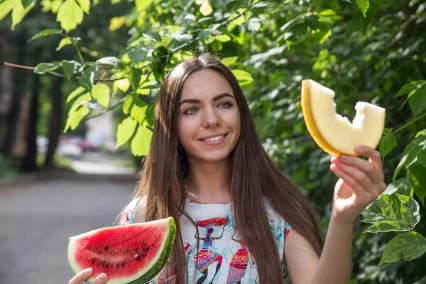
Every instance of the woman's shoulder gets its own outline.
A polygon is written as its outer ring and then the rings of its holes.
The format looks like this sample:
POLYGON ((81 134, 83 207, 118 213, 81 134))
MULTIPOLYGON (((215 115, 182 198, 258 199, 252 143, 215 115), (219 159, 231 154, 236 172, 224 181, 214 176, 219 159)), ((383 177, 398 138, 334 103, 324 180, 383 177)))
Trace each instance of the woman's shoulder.
POLYGON ((143 222, 143 211, 145 207, 146 201, 146 196, 142 196, 144 197, 134 197, 125 207, 122 211, 119 218, 118 224, 121 225, 131 224, 143 222))

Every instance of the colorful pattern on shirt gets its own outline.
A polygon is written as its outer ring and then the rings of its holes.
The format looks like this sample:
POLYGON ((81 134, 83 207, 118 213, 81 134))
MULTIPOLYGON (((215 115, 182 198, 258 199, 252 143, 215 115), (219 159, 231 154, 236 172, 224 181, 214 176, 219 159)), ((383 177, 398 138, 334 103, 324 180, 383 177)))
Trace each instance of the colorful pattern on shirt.
MULTIPOLYGON (((184 250, 188 263, 187 273, 188 277, 187 283, 226 283, 230 284, 235 283, 258 283, 258 275, 255 262, 246 245, 240 238, 234 226, 231 212, 233 212, 232 204, 200 204, 187 200, 185 204, 185 211, 192 219, 192 221, 183 215, 179 216, 179 221, 182 232, 182 238, 184 242, 184 250)), ((285 278, 288 279, 285 263, 284 257, 283 259, 285 239, 292 227, 278 214, 274 211, 269 203, 265 200, 264 205, 267 213, 270 229, 274 237, 279 253, 283 271, 285 278)), ((132 201, 122 215, 121 225, 135 223, 135 206, 137 202, 132 201)), ((159 283, 166 283, 158 278, 149 282, 150 284, 159 283)), ((141 201, 138 208, 143 207, 143 201, 141 201)))

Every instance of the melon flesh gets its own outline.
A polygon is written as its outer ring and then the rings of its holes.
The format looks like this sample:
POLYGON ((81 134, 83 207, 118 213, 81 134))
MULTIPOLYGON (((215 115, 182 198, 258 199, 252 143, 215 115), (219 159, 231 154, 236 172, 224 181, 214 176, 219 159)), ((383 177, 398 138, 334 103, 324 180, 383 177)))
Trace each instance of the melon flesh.
POLYGON ((174 219, 170 217, 165 219, 150 222, 128 225, 102 228, 85 233, 74 237, 70 237, 68 247, 68 260, 72 269, 76 273, 90 267, 93 269, 92 281, 100 273, 105 272, 108 277, 107 284, 144 283, 155 277, 161 270, 165 264, 169 256, 174 242, 176 231, 174 219))
POLYGON ((331 154, 338 156, 342 154, 349 155, 356 155, 353 148, 357 145, 364 145, 376 148, 381 138, 383 132, 385 119, 385 109, 369 103, 363 102, 357 102, 355 107, 356 115, 351 123, 348 118, 336 113, 336 105, 334 101, 335 92, 312 80, 302 80, 302 107, 303 113, 308 130, 315 141, 323 150, 331 154))

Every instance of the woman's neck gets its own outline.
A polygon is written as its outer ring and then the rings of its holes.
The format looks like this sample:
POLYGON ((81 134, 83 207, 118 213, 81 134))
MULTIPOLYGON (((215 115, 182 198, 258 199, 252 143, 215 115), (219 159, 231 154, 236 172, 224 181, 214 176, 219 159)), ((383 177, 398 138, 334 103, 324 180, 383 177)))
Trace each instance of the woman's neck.
POLYGON ((230 193, 230 173, 231 171, 229 161, 222 161, 224 162, 210 163, 190 163, 190 170, 188 176, 185 180, 189 199, 201 203, 228 203, 233 202, 230 193))

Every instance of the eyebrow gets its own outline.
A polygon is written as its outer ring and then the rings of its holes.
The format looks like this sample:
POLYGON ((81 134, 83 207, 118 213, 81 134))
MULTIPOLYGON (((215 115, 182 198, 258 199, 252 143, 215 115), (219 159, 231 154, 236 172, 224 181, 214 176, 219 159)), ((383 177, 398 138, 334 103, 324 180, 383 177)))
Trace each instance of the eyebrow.
MULTIPOLYGON (((192 99, 191 98, 187 99, 181 100, 179 105, 181 105, 185 103, 193 103, 197 104, 201 103, 201 100, 197 99, 192 99)), ((218 95, 213 98, 213 102, 220 100, 225 97, 229 97, 233 98, 235 97, 228 93, 223 93, 218 95)))

